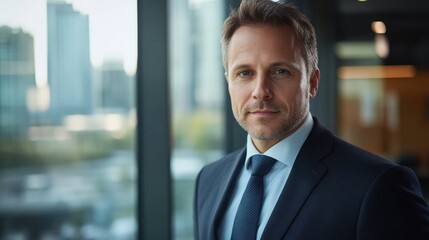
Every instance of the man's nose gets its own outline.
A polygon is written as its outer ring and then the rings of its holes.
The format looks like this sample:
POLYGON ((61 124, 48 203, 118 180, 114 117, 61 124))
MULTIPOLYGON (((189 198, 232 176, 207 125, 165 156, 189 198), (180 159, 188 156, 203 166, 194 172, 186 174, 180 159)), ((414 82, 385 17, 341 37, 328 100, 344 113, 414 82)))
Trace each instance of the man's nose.
POLYGON ((255 80, 254 86, 252 94, 252 97, 257 100, 267 100, 273 97, 272 92, 270 80, 268 76, 262 75, 260 76, 253 80, 255 80))

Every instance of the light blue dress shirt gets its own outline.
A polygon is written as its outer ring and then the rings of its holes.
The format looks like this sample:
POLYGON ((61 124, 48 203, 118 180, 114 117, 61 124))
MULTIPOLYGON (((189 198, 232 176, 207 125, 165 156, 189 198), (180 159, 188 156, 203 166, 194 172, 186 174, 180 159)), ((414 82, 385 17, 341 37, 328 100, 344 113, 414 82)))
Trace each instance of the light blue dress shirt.
MULTIPOLYGON (((264 191, 264 200, 260 217, 260 223, 257 235, 257 239, 260 239, 264 229, 287 180, 298 153, 310 132, 314 123, 310 113, 301 127, 291 135, 274 145, 263 154, 278 160, 269 174, 265 176, 264 183, 265 187, 264 191)), ((232 196, 231 201, 220 224, 219 233, 220 239, 226 240, 231 238, 233 223, 241 199, 251 175, 251 171, 249 168, 249 158, 256 154, 261 154, 254 146, 249 134, 247 137, 247 150, 245 164, 238 178, 237 184, 232 196)))

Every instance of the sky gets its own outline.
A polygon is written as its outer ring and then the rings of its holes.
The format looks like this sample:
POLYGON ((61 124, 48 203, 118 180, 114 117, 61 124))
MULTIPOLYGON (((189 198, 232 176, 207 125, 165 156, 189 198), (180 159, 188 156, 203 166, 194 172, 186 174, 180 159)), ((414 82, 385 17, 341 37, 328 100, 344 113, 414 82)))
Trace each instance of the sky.
POLYGON ((104 61, 111 60, 123 60, 126 72, 131 75, 135 73, 137 57, 137 0, 0 0, 0 27, 5 25, 15 28, 22 28, 24 32, 31 34, 34 38, 35 50, 36 82, 38 86, 44 86, 47 82, 47 50, 46 9, 47 1, 64 2, 71 3, 76 10, 89 16, 90 38, 90 48, 91 62, 94 67, 100 67, 104 61))

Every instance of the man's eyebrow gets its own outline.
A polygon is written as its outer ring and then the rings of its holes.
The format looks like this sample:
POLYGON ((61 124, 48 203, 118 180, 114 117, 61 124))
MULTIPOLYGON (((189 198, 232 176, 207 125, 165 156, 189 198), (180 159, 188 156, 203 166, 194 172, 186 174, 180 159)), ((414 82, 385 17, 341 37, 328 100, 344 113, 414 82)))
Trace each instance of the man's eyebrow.
POLYGON ((276 62, 271 64, 270 63, 270 67, 274 67, 283 66, 289 67, 294 69, 298 69, 297 66, 296 66, 293 64, 288 63, 284 62, 276 62))
POLYGON ((242 69, 251 68, 251 65, 249 64, 239 64, 237 65, 233 66, 229 69, 233 72, 239 70, 237 69, 242 69))
POLYGON ((275 62, 270 65, 270 68, 281 67, 287 67, 290 71, 295 72, 300 72, 300 69, 298 65, 297 64, 293 64, 285 62, 275 62))
MULTIPOLYGON (((286 63, 288 62, 278 61, 280 62, 275 62, 269 65, 270 68, 277 67, 281 67, 281 66, 290 68, 291 70, 295 71, 299 71, 299 68, 294 64, 286 63)), ((241 69, 252 68, 251 64, 247 64, 245 63, 243 64, 238 64, 234 66, 230 67, 231 71, 235 71, 239 69, 241 69)))

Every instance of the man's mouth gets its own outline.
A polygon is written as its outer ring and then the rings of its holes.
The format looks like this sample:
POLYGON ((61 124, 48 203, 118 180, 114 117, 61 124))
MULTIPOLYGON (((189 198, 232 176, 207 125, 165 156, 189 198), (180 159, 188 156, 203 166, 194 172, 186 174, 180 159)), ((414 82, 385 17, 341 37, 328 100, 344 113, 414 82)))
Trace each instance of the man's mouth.
POLYGON ((276 114, 280 112, 276 110, 264 109, 256 109, 258 110, 254 110, 250 111, 250 114, 256 116, 264 117, 268 117, 276 114))

